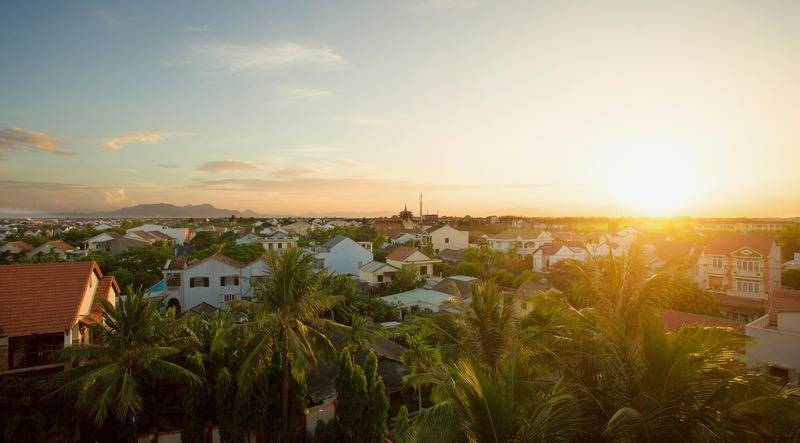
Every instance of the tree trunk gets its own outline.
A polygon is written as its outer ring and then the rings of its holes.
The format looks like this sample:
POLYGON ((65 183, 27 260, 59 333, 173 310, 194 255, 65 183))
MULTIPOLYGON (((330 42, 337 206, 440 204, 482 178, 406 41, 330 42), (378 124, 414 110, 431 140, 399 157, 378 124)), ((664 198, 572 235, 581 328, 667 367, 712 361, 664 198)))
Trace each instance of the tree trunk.
POLYGON ((417 390, 418 392, 418 414, 422 409, 422 390, 421 392, 422 386, 419 386, 417 390))
POLYGON ((282 402, 284 426, 284 436, 288 441, 289 435, 289 387, 290 367, 288 359, 288 333, 284 331, 282 355, 282 364, 283 368, 282 381, 282 402))

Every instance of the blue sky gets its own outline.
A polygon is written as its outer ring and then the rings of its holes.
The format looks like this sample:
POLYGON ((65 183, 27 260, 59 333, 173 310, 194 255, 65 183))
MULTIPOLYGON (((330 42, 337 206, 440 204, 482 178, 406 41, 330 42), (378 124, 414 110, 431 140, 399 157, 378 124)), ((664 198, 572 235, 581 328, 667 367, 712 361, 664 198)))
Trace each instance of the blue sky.
POLYGON ((338 2, 7 2, 0 17, 0 209, 34 211, 97 210, 143 203, 206 203, 273 214, 369 214, 395 212, 425 191, 428 209, 452 214, 481 213, 505 209, 541 214, 606 214, 795 215, 800 204, 800 181, 792 165, 800 161, 797 102, 800 97, 800 6, 791 2, 668 2, 492 2, 477 0, 342 1, 338 2))

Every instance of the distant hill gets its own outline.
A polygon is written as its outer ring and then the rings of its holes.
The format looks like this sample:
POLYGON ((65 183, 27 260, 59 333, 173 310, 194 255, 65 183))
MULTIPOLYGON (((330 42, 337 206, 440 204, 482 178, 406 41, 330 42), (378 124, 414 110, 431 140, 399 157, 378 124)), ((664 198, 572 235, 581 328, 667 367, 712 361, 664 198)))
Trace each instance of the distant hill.
POLYGON ((110 211, 94 214, 99 216, 116 217, 173 218, 220 218, 233 216, 240 217, 259 217, 260 215, 250 210, 241 211, 229 209, 220 209, 208 204, 179 206, 165 203, 159 203, 157 204, 142 204, 124 208, 114 211, 110 211))

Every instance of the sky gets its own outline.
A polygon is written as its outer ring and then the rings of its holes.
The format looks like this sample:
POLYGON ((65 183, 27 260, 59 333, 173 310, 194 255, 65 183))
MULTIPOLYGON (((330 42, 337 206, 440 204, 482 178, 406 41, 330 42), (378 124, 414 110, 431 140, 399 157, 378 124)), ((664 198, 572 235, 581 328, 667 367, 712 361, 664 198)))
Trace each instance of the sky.
POLYGON ((93 212, 146 203, 199 204, 277 215, 379 215, 397 213, 405 204, 417 211, 421 191, 426 213, 483 215, 502 213, 545 216, 602 215, 799 216, 800 207, 800 1, 583 1, 385 0, 296 2, 218 2, 186 1, 120 2, 4 1, 0 21, 0 212, 93 212))

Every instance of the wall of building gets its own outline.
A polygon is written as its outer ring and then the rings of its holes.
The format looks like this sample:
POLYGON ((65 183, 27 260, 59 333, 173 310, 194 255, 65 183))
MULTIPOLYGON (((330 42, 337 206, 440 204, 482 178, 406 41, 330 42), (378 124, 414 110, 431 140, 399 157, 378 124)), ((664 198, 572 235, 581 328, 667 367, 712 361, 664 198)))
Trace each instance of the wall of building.
POLYGON ((342 275, 348 275, 358 276, 361 266, 373 261, 373 254, 352 240, 348 238, 335 245, 330 251, 326 252, 317 253, 316 257, 323 260, 323 267, 329 272, 342 275))
MULTIPOLYGON (((746 334, 753 339, 746 352, 746 361, 749 366, 768 365, 778 366, 789 370, 789 381, 796 384, 800 381, 798 371, 800 367, 800 333, 767 326, 769 320, 767 315, 745 326, 746 334)), ((791 327, 797 327, 800 320, 796 316, 789 319, 791 327)))

